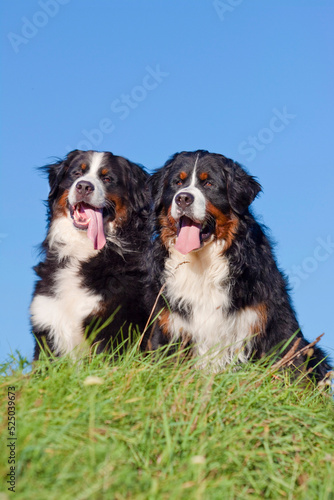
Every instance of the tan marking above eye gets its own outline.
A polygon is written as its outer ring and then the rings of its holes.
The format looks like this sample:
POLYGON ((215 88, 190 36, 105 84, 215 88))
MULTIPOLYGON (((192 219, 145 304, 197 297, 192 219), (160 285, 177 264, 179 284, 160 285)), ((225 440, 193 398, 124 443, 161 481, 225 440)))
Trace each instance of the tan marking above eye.
POLYGON ((85 163, 82 163, 81 165, 81 169, 84 170, 86 170, 87 166, 85 163))
POLYGON ((208 179, 208 173, 204 172, 202 172, 199 176, 200 180, 201 180, 203 181, 208 179))
POLYGON ((179 176, 181 180, 185 180, 188 176, 189 175, 185 172, 184 171, 180 172, 179 176))
POLYGON ((109 171, 108 170, 107 168, 103 168, 101 172, 103 176, 104 175, 107 175, 109 171))

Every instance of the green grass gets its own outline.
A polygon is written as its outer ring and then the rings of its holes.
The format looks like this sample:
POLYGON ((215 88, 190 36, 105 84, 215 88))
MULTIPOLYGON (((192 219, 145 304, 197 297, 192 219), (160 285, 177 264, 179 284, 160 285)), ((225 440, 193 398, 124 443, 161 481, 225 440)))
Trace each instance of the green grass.
POLYGON ((153 359, 133 350, 111 362, 98 355, 79 363, 63 358, 52 363, 40 361, 37 370, 26 373, 24 360, 17 358, 3 366, 1 379, 2 407, 0 430, 1 437, 0 498, 48 500, 87 499, 200 499, 217 500, 266 498, 277 499, 334 500, 334 420, 333 401, 324 388, 298 386, 281 373, 273 374, 258 363, 245 365, 235 372, 231 369, 216 375, 194 369, 193 364, 178 357, 153 359), (7 386, 15 386, 16 400, 16 493, 7 492, 6 476, 8 472, 7 429, 7 386), (87 385, 88 377, 99 377, 94 385, 87 385))

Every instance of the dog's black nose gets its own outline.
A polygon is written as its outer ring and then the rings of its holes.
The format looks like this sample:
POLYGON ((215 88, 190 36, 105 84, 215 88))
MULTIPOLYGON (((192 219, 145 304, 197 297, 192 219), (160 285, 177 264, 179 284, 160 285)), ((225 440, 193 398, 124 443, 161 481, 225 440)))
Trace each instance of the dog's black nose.
POLYGON ((94 186, 91 182, 87 181, 79 181, 76 186, 76 190, 79 194, 83 195, 87 195, 94 191, 95 187, 94 186))
POLYGON ((190 193, 186 192, 182 192, 178 194, 175 199, 176 204, 182 209, 184 210, 194 202, 194 196, 190 193))

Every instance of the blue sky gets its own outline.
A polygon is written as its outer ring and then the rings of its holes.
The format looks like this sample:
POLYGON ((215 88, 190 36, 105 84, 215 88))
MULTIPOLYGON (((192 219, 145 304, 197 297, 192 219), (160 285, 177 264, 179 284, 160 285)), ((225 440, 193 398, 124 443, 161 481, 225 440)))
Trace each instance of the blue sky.
POLYGON ((37 167, 53 161, 74 148, 108 150, 142 164, 150 171, 160 166, 175 152, 203 148, 232 158, 242 163, 262 184, 263 192, 253 206, 255 212, 271 231, 280 267, 290 276, 294 304, 305 336, 311 341, 324 332, 321 344, 334 357, 333 300, 334 250, 333 87, 334 7, 331 1, 302 0, 273 2, 262 0, 181 1, 77 0, 17 0, 13 2, 1 2, 2 71, 1 114, 1 206, 2 222, 0 234, 2 329, 0 341, 0 360, 17 349, 31 360, 33 347, 28 312, 34 281, 32 266, 38 263, 38 247, 45 235, 45 209, 43 203, 48 193, 47 181, 38 174, 37 167))

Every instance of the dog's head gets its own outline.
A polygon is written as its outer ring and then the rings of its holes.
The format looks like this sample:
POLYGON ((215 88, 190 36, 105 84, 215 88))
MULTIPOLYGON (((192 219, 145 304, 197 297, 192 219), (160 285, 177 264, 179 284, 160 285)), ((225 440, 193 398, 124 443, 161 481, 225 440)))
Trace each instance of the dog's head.
POLYGON ((150 182, 154 208, 156 218, 163 242, 167 248, 175 244, 175 248, 183 254, 200 249, 211 241, 218 239, 225 241, 225 249, 230 245, 238 226, 239 219, 247 212, 249 206, 261 189, 260 185, 238 164, 220 155, 200 150, 193 152, 183 152, 175 155, 160 169, 153 175, 150 182))
POLYGON ((147 194, 145 190, 145 184, 148 176, 140 166, 130 162, 122 157, 116 156, 109 152, 84 151, 74 150, 68 154, 65 159, 54 164, 44 167, 48 175, 50 187, 48 202, 50 223, 54 219, 65 217, 70 220, 73 231, 86 232, 87 236, 93 243, 95 249, 102 249, 106 242, 106 236, 116 228, 125 224, 135 212, 139 213, 147 202, 147 194))

